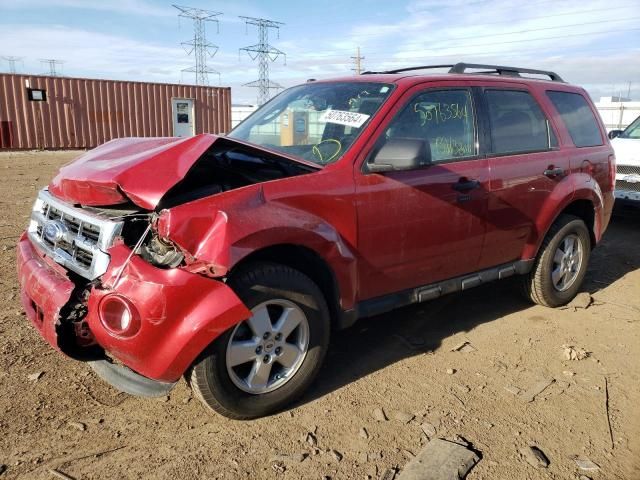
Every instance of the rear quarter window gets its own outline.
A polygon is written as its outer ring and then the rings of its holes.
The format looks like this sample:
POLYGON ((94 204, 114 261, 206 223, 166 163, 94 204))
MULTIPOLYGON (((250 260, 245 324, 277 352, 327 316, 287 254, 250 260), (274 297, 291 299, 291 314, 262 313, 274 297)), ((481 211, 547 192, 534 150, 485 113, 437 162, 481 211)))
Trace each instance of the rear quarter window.
POLYGON ((581 147, 598 146, 603 145, 603 139, 595 116, 586 99, 580 94, 567 92, 553 91, 547 91, 547 95, 560 115, 569 132, 573 142, 576 147, 581 147))

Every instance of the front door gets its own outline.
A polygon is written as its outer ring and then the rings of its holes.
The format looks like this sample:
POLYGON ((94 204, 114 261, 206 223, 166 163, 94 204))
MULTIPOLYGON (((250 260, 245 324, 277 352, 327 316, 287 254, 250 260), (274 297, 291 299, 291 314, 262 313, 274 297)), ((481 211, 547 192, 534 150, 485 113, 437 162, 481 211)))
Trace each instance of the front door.
POLYGON ((373 152, 391 138, 423 138, 430 147, 433 164, 416 170, 381 173, 366 173, 366 166, 355 174, 358 229, 359 299, 363 300, 476 271, 483 241, 488 177, 486 159, 479 158, 476 113, 471 88, 430 88, 419 87, 408 93, 382 129, 373 152))
POLYGON ((173 136, 178 137, 189 137, 195 135, 194 106, 193 99, 186 99, 172 98, 172 105, 173 129, 173 136))

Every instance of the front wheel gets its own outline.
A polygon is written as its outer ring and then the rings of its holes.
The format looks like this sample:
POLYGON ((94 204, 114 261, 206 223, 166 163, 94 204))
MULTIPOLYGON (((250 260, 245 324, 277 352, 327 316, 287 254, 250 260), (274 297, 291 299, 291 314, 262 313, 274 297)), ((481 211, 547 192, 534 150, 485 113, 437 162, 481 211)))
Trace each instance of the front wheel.
POLYGON ((318 286, 301 272, 279 264, 261 263, 244 270, 230 279, 229 284, 252 312, 252 317, 231 328, 212 343, 190 370, 189 382, 197 397, 206 405, 222 415, 236 419, 250 419, 274 413, 300 396, 313 380, 321 367, 329 343, 330 321, 326 302, 318 286))
POLYGON ((522 278, 523 289, 526 297, 538 304, 550 307, 556 307, 564 305, 572 300, 578 292, 585 277, 591 250, 591 245, 589 232, 583 220, 575 216, 563 214, 553 224, 546 236, 535 260, 534 266, 531 272, 522 278))

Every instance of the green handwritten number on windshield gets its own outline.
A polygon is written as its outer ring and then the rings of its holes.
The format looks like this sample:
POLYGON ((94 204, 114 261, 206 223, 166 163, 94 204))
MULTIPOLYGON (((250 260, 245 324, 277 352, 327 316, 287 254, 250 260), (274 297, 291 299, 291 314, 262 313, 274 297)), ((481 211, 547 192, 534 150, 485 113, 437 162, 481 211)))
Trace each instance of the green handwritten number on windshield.
POLYGON ((430 122, 434 122, 437 124, 445 123, 452 120, 468 120, 468 108, 467 104, 461 105, 457 103, 442 103, 438 102, 428 104, 420 103, 414 104, 414 111, 419 115, 421 127, 430 122))

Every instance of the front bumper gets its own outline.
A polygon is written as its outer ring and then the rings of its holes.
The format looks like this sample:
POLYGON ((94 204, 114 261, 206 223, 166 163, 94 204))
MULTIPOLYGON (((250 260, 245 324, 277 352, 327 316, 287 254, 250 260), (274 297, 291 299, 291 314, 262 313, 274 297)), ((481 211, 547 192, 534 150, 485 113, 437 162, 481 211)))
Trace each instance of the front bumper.
POLYGON ((39 331, 43 338, 57 350, 61 350, 60 339, 60 311, 69 301, 75 286, 71 280, 60 271, 55 270, 53 266, 48 265, 47 260, 35 249, 25 233, 21 237, 17 246, 17 264, 18 278, 21 289, 20 293, 22 305, 27 316, 35 328, 39 331))
MULTIPOLYGON (((93 288, 89 296, 86 321, 96 342, 112 357, 140 375, 161 382, 175 382, 211 342, 229 328, 250 316, 250 311, 225 283, 179 269, 161 269, 154 267, 135 255, 126 263, 132 251, 123 244, 110 248, 111 263, 101 280, 101 285, 93 288), (140 329, 131 337, 120 337, 105 328, 99 316, 98 305, 103 298, 116 292, 135 306, 140 315, 140 329)), ((68 302, 74 289, 74 283, 44 260, 24 234, 18 245, 18 268, 23 306, 30 320, 46 340, 60 351, 60 312, 68 302)))

